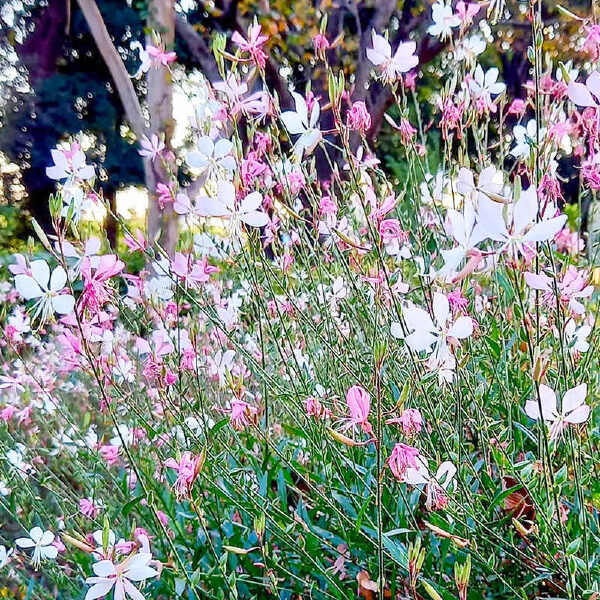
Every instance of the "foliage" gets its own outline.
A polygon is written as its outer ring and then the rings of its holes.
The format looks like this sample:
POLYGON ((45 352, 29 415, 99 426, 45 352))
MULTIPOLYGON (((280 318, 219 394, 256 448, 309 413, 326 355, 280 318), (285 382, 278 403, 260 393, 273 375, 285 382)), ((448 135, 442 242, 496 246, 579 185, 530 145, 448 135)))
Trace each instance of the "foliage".
MULTIPOLYGON (((221 81, 198 83, 193 146, 177 158, 192 175, 187 186, 167 167, 176 162, 159 134, 137 140, 137 151, 168 176, 158 189, 159 206, 180 216, 182 234, 172 255, 124 221, 127 266, 85 221, 88 206, 102 201, 96 169, 76 141, 52 149, 45 174, 58 185, 49 202, 53 237, 32 223, 45 252, 15 254, 3 293, 0 395, 0 502, 3 523, 0 565, 10 594, 44 598, 228 598, 456 598, 595 598, 599 593, 599 486, 596 475, 598 427, 597 261, 592 242, 580 233, 583 201, 593 205, 600 185, 599 72, 580 82, 576 67, 545 62, 543 14, 532 6, 529 58, 533 84, 522 99, 511 97, 498 72, 464 50, 480 5, 437 5, 423 36, 452 44, 440 59, 441 92, 426 97, 415 88, 417 43, 390 47, 382 35, 370 32, 369 75, 395 102, 385 111, 389 131, 377 148, 369 134, 372 114, 317 48, 314 59, 329 77, 321 98, 305 89, 293 90, 293 106, 281 108, 265 74, 267 42, 258 23, 231 43, 216 35, 214 49, 221 81), (565 209, 557 163, 574 155, 581 163, 576 210, 565 209), (327 178, 318 173, 323 161, 331 163, 327 178)), ((583 22, 582 46, 593 63, 600 59, 600 31, 592 21, 583 22)), ((167 48, 147 43, 148 68, 174 69, 175 56, 167 48)))

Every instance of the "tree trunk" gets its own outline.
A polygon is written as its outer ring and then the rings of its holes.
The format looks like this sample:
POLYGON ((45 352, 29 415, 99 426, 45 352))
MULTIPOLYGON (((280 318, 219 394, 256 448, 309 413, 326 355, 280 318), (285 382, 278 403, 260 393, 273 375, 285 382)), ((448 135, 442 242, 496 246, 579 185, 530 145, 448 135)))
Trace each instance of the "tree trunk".
MULTIPOLYGON (((164 135, 166 147, 170 152, 174 124, 172 114, 172 84, 170 72, 166 67, 152 67, 148 73, 147 84, 148 111, 150 116, 150 129, 147 130, 143 113, 133 85, 123 62, 107 30, 95 0, 77 0, 100 52, 111 74, 131 127, 139 141, 144 135, 159 134, 164 135)), ((168 183, 168 171, 176 172, 175 162, 171 158, 166 168, 156 160, 152 163, 146 158, 144 162, 145 181, 149 196, 149 204, 147 218, 148 236, 153 241, 158 237, 159 242, 170 255, 174 253, 177 237, 177 223, 176 216, 170 205, 163 212, 158 205, 156 191, 157 183, 168 183)), ((149 0, 148 28, 156 30, 161 36, 162 41, 166 48, 172 48, 174 44, 175 24, 174 0, 149 0)), ((149 37, 147 42, 152 45, 154 41, 149 37)))
POLYGON ((107 212, 104 225, 107 238, 110 247, 114 252, 117 248, 118 236, 118 222, 115 217, 117 208, 116 203, 116 189, 112 186, 107 186, 104 190, 104 197, 109 206, 109 211, 107 212))
MULTIPOLYGON (((174 129, 173 108, 173 90, 171 72, 165 66, 153 67, 148 71, 147 82, 147 100, 150 117, 150 135, 155 134, 163 137, 167 152, 167 165, 163 165, 157 160, 145 164, 146 179, 149 196, 149 205, 147 219, 147 229, 150 240, 157 240, 170 256, 173 256, 178 236, 177 223, 177 216, 170 203, 162 211, 158 203, 156 188, 159 183, 169 184, 169 171, 175 174, 177 168, 172 156, 172 138, 174 129)), ((148 7, 148 30, 159 32, 164 47, 168 50, 173 49, 175 34, 175 17, 174 0, 150 0, 148 7)), ((147 45, 155 44, 154 40, 148 35, 147 45)))

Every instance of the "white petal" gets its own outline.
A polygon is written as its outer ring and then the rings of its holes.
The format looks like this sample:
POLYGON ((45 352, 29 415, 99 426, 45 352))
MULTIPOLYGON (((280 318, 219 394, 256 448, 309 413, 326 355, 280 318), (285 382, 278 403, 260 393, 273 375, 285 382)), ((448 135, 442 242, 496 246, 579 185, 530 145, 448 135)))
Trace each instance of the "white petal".
POLYGON ((208 160, 205 155, 199 152, 190 151, 186 155, 186 161, 189 166, 196 169, 201 170, 205 169, 208 164, 208 160))
POLYGON ((241 203, 240 208, 240 212, 243 213, 258 210, 262 203, 262 195, 258 192, 252 192, 244 198, 241 203))
POLYGON ((28 538, 19 538, 15 540, 15 543, 18 547, 23 548, 30 548, 35 546, 35 542, 32 539, 28 538))
POLYGON ((431 345, 435 342, 437 338, 428 331, 420 330, 421 331, 416 331, 407 336, 405 339, 406 344, 414 351, 419 352, 430 349, 431 345))
POLYGON ((530 272, 525 272, 524 276, 526 282, 528 286, 536 290, 551 291, 551 287, 552 279, 543 273, 538 274, 530 272))
POLYGON ((446 489, 455 475, 457 471, 456 466, 450 461, 446 461, 441 463, 436 473, 436 481, 440 484, 446 489))
POLYGON ((528 233, 524 236, 523 240, 531 242, 539 242, 552 239, 563 227, 567 220, 567 215, 561 215, 546 221, 542 221, 533 226, 528 233))
POLYGON ((28 300, 42 296, 44 293, 36 281, 31 276, 20 274, 15 276, 15 288, 24 299, 28 300))
POLYGON ((47 289, 50 276, 50 270, 48 265, 45 260, 36 260, 32 261, 30 265, 32 276, 38 283, 43 289, 47 289))
POLYGON ((292 92, 292 96, 294 97, 295 103, 296 112, 304 125, 307 126, 309 121, 308 118, 308 107, 304 98, 302 95, 296 92, 292 92))
POLYGON ((255 227, 262 227, 267 225, 270 220, 267 214, 261 211, 252 211, 247 213, 240 215, 240 219, 245 223, 250 226, 255 227))
POLYGON ((587 404, 583 404, 585 405, 580 406, 567 415, 565 417, 565 421, 572 424, 579 424, 583 423, 587 421, 590 415, 590 408, 587 404))
POLYGON ((230 212, 226 206, 222 202, 215 198, 211 198, 204 196, 200 196, 196 201, 196 211, 199 216, 210 217, 222 217, 230 215, 230 212))
POLYGON ((223 138, 216 143, 214 147, 214 158, 217 159, 224 157, 229 154, 230 154, 233 148, 233 143, 229 140, 223 138))
POLYGON ((50 290, 58 292, 64 288, 67 281, 67 275, 63 267, 59 265, 54 270, 51 277, 50 282, 50 290))
MULTIPOLYGON (((556 395, 553 389, 548 387, 547 385, 541 384, 540 387, 540 402, 542 406, 542 415, 546 421, 555 421, 557 417, 556 410, 556 395)), ((531 402, 535 402, 535 407, 538 412, 538 416, 533 418, 539 418, 539 406, 537 399, 536 399, 531 402)))
POLYGON ((581 384, 567 391, 564 395, 562 401, 562 414, 566 415, 584 403, 587 395, 587 384, 581 384))
POLYGON ((84 600, 95 600, 102 597, 107 595, 115 583, 116 579, 112 579, 107 581, 97 583, 92 586, 88 591, 86 595, 84 600))
POLYGON ((50 531, 45 531, 42 535, 39 541, 40 545, 44 546, 48 546, 50 544, 54 541, 54 534, 50 531))
POLYGON ((148 566, 141 566, 132 569, 128 569, 125 576, 129 579, 133 581, 142 581, 149 578, 157 576, 158 572, 154 569, 148 566))
POLYGON ((213 141, 211 137, 207 136, 203 136, 198 140, 197 145, 198 151, 203 154, 207 157, 212 157, 214 150, 215 146, 213 141))
POLYGON ((296 112, 290 111, 286 111, 282 113, 281 118, 286 128, 290 134, 301 134, 305 131, 306 127, 304 126, 300 117, 296 112))
POLYGON ((536 220, 538 209, 538 204, 536 192, 534 187, 530 186, 527 190, 522 191, 519 199, 514 206, 513 216, 515 233, 520 233, 525 230, 525 228, 536 220))
MULTIPOLYGON (((145 600, 143 595, 129 581, 123 580, 123 585, 126 592, 132 600, 145 600)), ((116 593, 115 595, 115 600, 117 600, 116 593)))
POLYGON ((449 330, 448 333, 449 336, 454 337, 458 339, 462 339, 471 336, 473 332, 473 323, 471 317, 463 316, 459 317, 449 330))
POLYGON ((49 545, 51 546, 46 546, 42 548, 41 548, 40 552, 43 558, 53 559, 57 559, 56 558, 58 554, 58 550, 56 546, 49 545))
POLYGON ((449 302, 445 294, 439 292, 435 292, 433 299, 433 312, 434 318, 438 326, 444 326, 448 320, 450 311, 449 302))
POLYGON ((436 331, 436 329, 428 312, 419 307, 413 305, 409 305, 404 308, 403 313, 407 327, 411 330, 424 330, 430 332, 436 331))
POLYGON ((584 84, 573 82, 568 83, 568 96, 571 101, 579 106, 585 107, 596 106, 596 103, 590 92, 584 84))
POLYGON ((390 328, 390 332, 393 337, 399 339, 403 339, 404 335, 401 324, 398 322, 392 322, 390 328))
POLYGON ((115 575, 116 571, 114 564, 109 560, 101 560, 101 561, 94 563, 92 567, 93 571, 97 576, 102 577, 108 577, 112 575, 115 575))
POLYGON ((51 297, 51 305, 53 309, 56 313, 64 315, 70 314, 74 311, 75 302, 74 297, 69 294, 64 294, 60 295, 51 297))

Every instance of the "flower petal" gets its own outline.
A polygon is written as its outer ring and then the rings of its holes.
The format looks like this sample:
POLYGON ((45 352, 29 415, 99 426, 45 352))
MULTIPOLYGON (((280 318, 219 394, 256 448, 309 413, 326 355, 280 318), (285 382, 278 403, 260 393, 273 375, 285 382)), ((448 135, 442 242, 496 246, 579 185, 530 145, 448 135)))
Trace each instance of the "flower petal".
POLYGON ((566 415, 580 406, 584 403, 587 395, 587 384, 584 383, 579 385, 574 388, 568 390, 564 395, 562 401, 562 414, 566 416, 566 415))

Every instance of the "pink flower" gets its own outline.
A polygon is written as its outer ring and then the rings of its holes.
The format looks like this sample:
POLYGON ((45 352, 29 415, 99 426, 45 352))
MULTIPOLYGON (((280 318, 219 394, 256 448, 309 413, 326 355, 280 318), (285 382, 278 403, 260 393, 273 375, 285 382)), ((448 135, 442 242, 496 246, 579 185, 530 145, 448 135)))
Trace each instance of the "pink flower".
POLYGON ((190 451, 184 451, 179 462, 173 458, 169 458, 164 462, 164 466, 173 469, 177 471, 177 478, 173 487, 179 497, 189 495, 192 486, 198 474, 203 462, 202 456, 193 456, 190 451))
POLYGON ((586 26, 585 29, 587 35, 584 41, 583 48, 584 52, 588 53, 593 61, 597 61, 600 57, 600 25, 595 24, 590 26, 586 26))
POLYGON ((462 136, 461 122, 464 110, 464 103, 454 104, 451 99, 448 98, 441 107, 442 113, 442 117, 440 122, 440 126, 442 130, 444 139, 446 139, 450 130, 457 129, 457 137, 459 140, 462 136))
POLYGON ((157 67, 162 66, 167 67, 170 63, 175 61, 177 57, 175 52, 167 52, 163 49, 165 48, 149 45, 146 48, 146 52, 147 52, 152 62, 153 66, 157 67))
POLYGON ((99 451, 103 459, 109 466, 113 466, 119 462, 119 454, 120 448, 117 446, 108 445, 104 445, 99 448, 99 451))
POLYGON ((563 252, 575 256, 584 249, 585 245, 584 241, 581 237, 578 232, 571 232, 567 226, 557 233, 554 239, 558 251, 563 252))
POLYGON ((257 407, 237 398, 231 401, 229 413, 230 417, 230 421, 234 429, 238 430, 242 430, 247 426, 253 422, 258 412, 257 407))
POLYGON ((421 430, 423 422, 422 416, 418 409, 409 408, 404 410, 400 416, 399 421, 402 426, 404 434, 408 437, 419 434, 421 430))
POLYGON ((174 185, 171 183, 168 185, 159 182, 156 187, 156 191, 158 203, 161 210, 164 210, 165 206, 174 202, 174 185))
POLYGON ((261 47, 268 41, 268 36, 261 35, 261 25, 256 23, 248 29, 248 40, 244 39, 240 33, 236 31, 232 36, 232 42, 239 46, 241 50, 249 53, 252 61, 262 69, 266 63, 267 56, 261 47))
POLYGON ((132 252, 139 251, 143 251, 147 249, 148 245, 147 241, 143 233, 140 229, 136 229, 134 236, 126 235, 124 237, 124 242, 128 248, 132 252))
POLYGON ((368 420, 370 409, 370 398, 368 393, 362 387, 355 385, 347 390, 346 399, 347 405, 350 413, 350 417, 345 425, 341 430, 344 431, 355 426, 359 426, 363 432, 369 435, 373 435, 372 427, 368 420))
POLYGON ((349 129, 357 131, 364 136, 371 126, 371 117, 365 103, 361 101, 358 101, 353 103, 352 107, 347 111, 347 122, 349 129))
POLYGON ((107 284, 108 280, 122 272, 125 265, 116 255, 102 255, 95 265, 94 273, 92 273, 92 263, 88 256, 82 260, 81 271, 84 283, 84 288, 80 300, 81 311, 86 308, 94 312, 99 310, 110 298, 110 293, 107 284))
POLYGON ((388 461, 389 466, 394 476, 401 481, 403 481, 408 468, 414 469, 418 469, 417 458, 419 455, 419 450, 403 443, 397 443, 394 447, 388 461))
POLYGON ((141 156, 155 160, 157 156, 159 156, 165 148, 164 142, 155 134, 153 134, 150 139, 144 135, 140 142, 142 149, 138 151, 141 156))
POLYGON ((521 116, 525 113, 526 107, 526 102, 519 98, 517 98, 512 101, 507 111, 509 115, 521 116))
POLYGON ((316 53, 318 57, 324 61, 325 53, 330 48, 330 44, 325 35, 319 33, 313 37, 313 45, 316 53))
MULTIPOLYGON (((565 305, 576 315, 583 315, 585 312, 585 306, 579 302, 579 299, 587 298, 591 296, 593 292, 593 285, 587 285, 588 281, 588 274, 582 270, 578 270, 571 264, 567 269, 562 279, 557 281, 556 287, 558 292, 560 302, 565 305)), ((546 303, 552 306, 556 304, 556 292, 552 278, 543 273, 535 274, 537 273, 525 272, 525 278, 526 282, 531 288, 545 292, 542 297, 546 303)))
POLYGON ((84 498, 79 501, 79 510, 81 514, 90 519, 95 519, 98 515, 100 510, 100 506, 96 505, 90 498, 84 498))
POLYGON ((461 21, 462 26, 468 26, 473 22, 473 18, 477 15, 482 5, 478 3, 466 3, 462 0, 460 0, 456 6, 456 12, 461 21))
POLYGON ((407 119, 403 118, 400 122, 399 129, 401 140, 404 145, 409 145, 414 139, 416 132, 416 130, 407 119))
POLYGON ((323 406, 319 399, 311 396, 305 400, 305 408, 308 416, 313 416, 318 419, 330 418, 331 414, 329 409, 324 407, 323 406))
POLYGON ((461 312, 465 312, 468 306, 468 299, 464 297, 459 289, 449 293, 447 297, 451 308, 454 313, 461 312))

